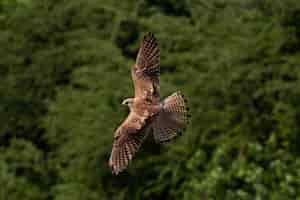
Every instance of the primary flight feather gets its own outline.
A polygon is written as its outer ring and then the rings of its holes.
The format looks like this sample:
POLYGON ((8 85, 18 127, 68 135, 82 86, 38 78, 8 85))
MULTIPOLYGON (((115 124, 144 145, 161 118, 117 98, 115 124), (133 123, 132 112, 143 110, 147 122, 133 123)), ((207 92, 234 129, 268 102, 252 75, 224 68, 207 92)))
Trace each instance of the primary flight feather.
POLYGON ((112 150, 109 161, 109 165, 112 169, 113 174, 117 174, 127 168, 129 163, 133 158, 147 136, 151 131, 156 142, 161 143, 167 142, 174 138, 186 128, 188 120, 188 110, 185 99, 180 92, 176 92, 162 101, 160 101, 160 88, 159 84, 160 68, 160 52, 157 40, 152 33, 148 33, 144 37, 141 43, 136 62, 131 69, 131 73, 134 84, 135 95, 134 98, 125 99, 122 103, 130 108, 130 113, 124 121, 115 132, 112 150))

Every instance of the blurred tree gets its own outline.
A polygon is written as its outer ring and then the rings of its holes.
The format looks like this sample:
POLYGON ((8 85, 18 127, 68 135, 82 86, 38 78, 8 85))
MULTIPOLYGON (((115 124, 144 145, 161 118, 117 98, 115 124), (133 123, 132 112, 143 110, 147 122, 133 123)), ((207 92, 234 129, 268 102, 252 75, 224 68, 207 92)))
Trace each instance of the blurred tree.
POLYGON ((109 39, 113 28, 109 20, 113 19, 115 14, 101 6, 100 1, 75 1, 71 3, 66 1, 47 1, 41 0, 24 3, 20 1, 13 2, 1 1, 0 32, 1 55, 0 68, 0 140, 1 159, 10 171, 11 176, 16 178, 8 198, 13 199, 36 199, 44 199, 49 198, 49 187, 57 181, 57 172, 48 167, 48 153, 52 151, 50 142, 44 138, 44 129, 41 125, 42 118, 47 112, 47 102, 54 99, 57 87, 68 84, 72 70, 87 63, 93 64, 100 48, 93 43, 100 38, 109 39), (24 168, 19 157, 23 156, 24 162, 31 163, 29 155, 36 154, 42 156, 37 162, 37 167, 43 168, 38 171, 30 164, 24 168), (14 142, 31 147, 30 151, 25 147, 15 151, 14 142), (5 158, 9 155, 9 159, 5 158))
MULTIPOLYGON (((130 94, 132 86, 129 79, 126 80, 119 77, 126 77, 129 73, 129 68, 124 67, 129 65, 121 55, 120 51, 109 42, 100 40, 94 42, 95 48, 102 50, 95 53, 97 65, 85 65, 78 69, 73 73, 72 80, 69 85, 59 90, 56 102, 50 105, 49 114, 45 121, 45 127, 48 131, 46 137, 54 151, 50 155, 50 165, 58 172, 59 180, 59 184, 54 186, 54 193, 57 199, 65 199, 59 197, 71 194, 71 199, 98 199, 102 192, 109 192, 103 189, 109 184, 109 180, 105 180, 108 174, 112 174, 108 168, 107 161, 111 148, 112 136, 115 127, 121 120, 119 103, 121 102, 122 94, 130 94), (117 72, 119 76, 114 76, 117 72)), ((108 200, 111 195, 106 195, 108 200)), ((119 195, 118 193, 113 195, 119 195)))
POLYGON ((222 0, 150 1, 146 0, 132 1, 81 0, 71 1, 2 1, 0 5, 0 73, 0 182, 4 186, 0 190, 0 199, 127 199, 269 199, 299 199, 300 193, 299 125, 300 101, 300 48, 300 5, 297 0, 244 0, 222 0), (146 31, 152 31, 159 38, 161 49, 161 91, 163 98, 180 88, 188 97, 192 113, 192 122, 187 132, 169 145, 144 146, 126 173, 113 177, 107 165, 114 130, 127 114, 127 110, 118 105, 122 99, 133 95, 130 67, 134 61, 140 39, 146 31))

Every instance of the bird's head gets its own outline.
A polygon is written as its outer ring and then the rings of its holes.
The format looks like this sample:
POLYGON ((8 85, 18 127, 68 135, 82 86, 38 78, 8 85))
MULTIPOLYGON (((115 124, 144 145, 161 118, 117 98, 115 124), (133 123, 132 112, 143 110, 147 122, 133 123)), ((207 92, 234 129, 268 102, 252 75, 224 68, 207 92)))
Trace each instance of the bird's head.
POLYGON ((123 99, 122 105, 127 105, 130 109, 133 103, 134 99, 135 98, 128 98, 124 100, 123 99))

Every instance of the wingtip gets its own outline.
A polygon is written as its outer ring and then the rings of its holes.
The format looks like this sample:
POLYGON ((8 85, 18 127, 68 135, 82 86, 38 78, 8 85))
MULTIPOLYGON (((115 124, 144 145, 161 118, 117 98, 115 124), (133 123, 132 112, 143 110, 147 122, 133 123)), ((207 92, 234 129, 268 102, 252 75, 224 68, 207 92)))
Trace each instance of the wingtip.
POLYGON ((155 33, 148 31, 150 32, 148 32, 144 35, 143 40, 157 40, 154 34, 155 33))
POLYGON ((114 171, 113 169, 112 174, 116 176, 119 175, 119 171, 114 171))
POLYGON ((113 175, 117 175, 122 171, 115 166, 114 165, 110 165, 111 171, 112 169, 112 173, 113 175))
POLYGON ((148 36, 153 37, 154 37, 154 36, 153 32, 149 31, 146 33, 146 37, 148 34, 148 36))

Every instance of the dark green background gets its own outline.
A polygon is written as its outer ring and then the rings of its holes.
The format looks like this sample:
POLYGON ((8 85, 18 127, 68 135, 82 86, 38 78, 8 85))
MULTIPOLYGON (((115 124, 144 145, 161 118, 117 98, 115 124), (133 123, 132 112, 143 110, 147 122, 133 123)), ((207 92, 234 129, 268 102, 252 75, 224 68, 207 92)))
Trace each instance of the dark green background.
POLYGON ((195 200, 237 200, 272 200, 300 200, 300 0, 137 0, 71 0, 0 0, 0 200, 141 200, 195 200), (148 31, 153 32, 159 40, 161 51, 161 93, 164 98, 177 90, 182 90, 189 101, 192 117, 187 132, 168 145, 151 145, 150 140, 145 144, 127 171, 118 176, 112 175, 107 163, 110 154, 114 130, 125 117, 129 111, 120 105, 122 99, 133 95, 133 88, 129 69, 134 61, 141 38, 148 31))

